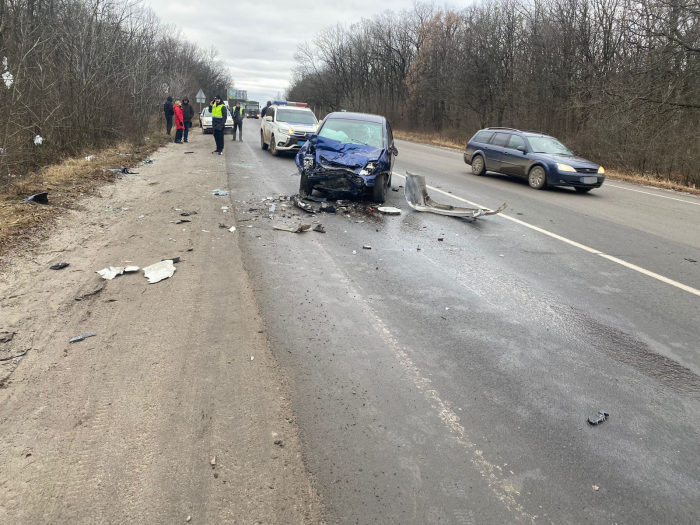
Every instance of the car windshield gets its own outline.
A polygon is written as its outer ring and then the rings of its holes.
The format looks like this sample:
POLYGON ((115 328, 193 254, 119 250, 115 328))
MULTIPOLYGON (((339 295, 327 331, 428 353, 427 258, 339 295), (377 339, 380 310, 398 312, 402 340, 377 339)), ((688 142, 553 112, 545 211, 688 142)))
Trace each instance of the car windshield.
POLYGON ((534 153, 557 154, 555 155, 573 156, 574 154, 565 146, 557 140, 551 137, 528 137, 528 141, 529 141, 534 153))
POLYGON ((381 123, 359 121, 346 119, 331 119, 326 122, 319 134, 319 136, 336 140, 343 143, 358 144, 362 144, 378 148, 383 148, 383 133, 381 123))
POLYGON ((284 122, 300 124, 308 124, 312 125, 317 123, 317 120, 314 114, 310 111, 300 111, 280 109, 277 112, 277 122, 284 122))

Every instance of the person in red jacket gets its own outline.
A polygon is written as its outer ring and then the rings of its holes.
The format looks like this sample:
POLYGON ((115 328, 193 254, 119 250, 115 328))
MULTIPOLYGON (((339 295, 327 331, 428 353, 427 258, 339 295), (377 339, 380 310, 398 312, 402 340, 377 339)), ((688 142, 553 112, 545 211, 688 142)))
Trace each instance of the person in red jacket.
POLYGON ((183 133, 185 129, 182 105, 181 101, 177 100, 174 105, 174 112, 176 128, 175 143, 178 144, 182 144, 183 133))

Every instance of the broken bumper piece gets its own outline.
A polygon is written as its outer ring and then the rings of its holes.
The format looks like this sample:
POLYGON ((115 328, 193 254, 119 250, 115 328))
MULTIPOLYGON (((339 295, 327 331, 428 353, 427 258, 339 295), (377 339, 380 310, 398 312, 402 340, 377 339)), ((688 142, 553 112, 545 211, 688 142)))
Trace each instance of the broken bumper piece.
POLYGON ((469 208, 457 207, 436 202, 432 200, 428 194, 424 176, 412 174, 406 171, 405 197, 410 207, 416 211, 427 212, 443 215, 459 217, 469 217, 474 218, 482 216, 498 214, 508 207, 504 204, 496 210, 492 210, 484 208, 469 208))

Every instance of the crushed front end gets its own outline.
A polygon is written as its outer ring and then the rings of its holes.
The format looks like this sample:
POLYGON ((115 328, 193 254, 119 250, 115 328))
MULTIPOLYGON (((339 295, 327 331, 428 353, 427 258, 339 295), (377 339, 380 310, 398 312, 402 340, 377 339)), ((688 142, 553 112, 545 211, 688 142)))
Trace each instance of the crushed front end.
POLYGON ((296 163, 302 178, 301 190, 305 188, 308 195, 314 189, 328 193, 330 197, 355 196, 363 196, 369 188, 374 186, 376 177, 381 174, 390 172, 390 162, 384 149, 362 144, 349 144, 323 137, 316 137, 305 144, 296 157, 296 163))

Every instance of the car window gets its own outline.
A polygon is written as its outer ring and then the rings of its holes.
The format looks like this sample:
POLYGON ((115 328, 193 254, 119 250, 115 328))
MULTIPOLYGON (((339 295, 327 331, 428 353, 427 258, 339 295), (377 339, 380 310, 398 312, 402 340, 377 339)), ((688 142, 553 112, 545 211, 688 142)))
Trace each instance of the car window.
POLYGON ((530 136, 528 139, 534 153, 542 153, 572 156, 573 154, 569 149, 560 142, 552 137, 545 137, 547 136, 538 137, 530 136))
POLYGON ((493 145, 502 147, 506 147, 510 139, 511 134, 505 133, 496 133, 494 137, 491 142, 493 145))
POLYGON ((511 149, 516 149, 516 151, 518 147, 526 147, 525 140, 521 137, 515 134, 511 135, 510 140, 507 147, 511 149))
POLYGON ((211 110, 210 108, 205 108, 202 113, 203 115, 203 116, 207 117, 212 115, 211 110))
POLYGON ((488 143, 493 134, 493 132, 487 131, 479 131, 474 137, 473 141, 475 142, 484 143, 484 144, 488 143))
POLYGON ((354 144, 363 144, 379 148, 383 148, 383 131, 381 123, 344 119, 331 119, 326 121, 323 127, 320 131, 318 136, 336 140, 343 143, 354 144))
POLYGON ((283 122, 301 124, 316 124, 317 120, 314 114, 310 111, 304 111, 280 109, 277 113, 277 122, 283 122))

